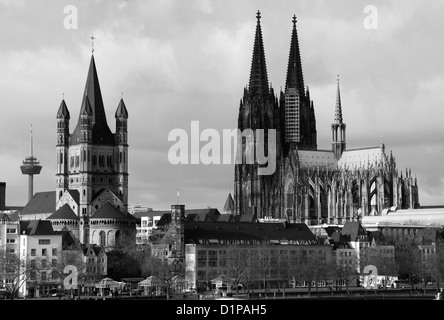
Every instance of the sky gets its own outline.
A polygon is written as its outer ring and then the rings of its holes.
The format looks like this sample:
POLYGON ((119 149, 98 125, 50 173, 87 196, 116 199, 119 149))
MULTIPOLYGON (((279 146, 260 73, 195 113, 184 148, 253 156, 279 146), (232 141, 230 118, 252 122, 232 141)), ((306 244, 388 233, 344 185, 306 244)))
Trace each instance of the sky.
POLYGON ((358 1, 354 0, 223 0, 123 0, 63 1, 0 0, 0 111, 0 181, 6 182, 6 203, 9 207, 26 205, 28 177, 20 174, 21 161, 30 154, 29 132, 32 124, 35 156, 43 167, 40 175, 34 177, 34 192, 55 191, 56 157, 56 115, 63 95, 71 115, 71 134, 77 122, 93 44, 89 37, 94 34, 94 54, 109 127, 115 132, 114 114, 122 95, 128 110, 129 168, 129 205, 138 204, 157 209, 166 209, 177 202, 177 189, 182 203, 188 208, 214 207, 222 210, 229 191, 233 194, 234 164, 171 165, 167 154, 174 142, 168 141, 168 134, 175 129, 190 131, 191 121, 199 121, 200 130, 210 127, 219 131, 237 128, 239 103, 249 79, 257 12, 261 10, 261 22, 269 81, 277 94, 284 87, 292 27, 292 17, 296 14, 304 78, 314 102, 318 137, 318 149, 331 150, 330 125, 333 121, 338 73, 340 78, 343 117, 347 127, 347 148, 374 147, 383 139, 387 152, 393 151, 400 172, 409 168, 418 180, 420 205, 444 205, 444 109, 444 42, 443 1, 427 0, 358 1))

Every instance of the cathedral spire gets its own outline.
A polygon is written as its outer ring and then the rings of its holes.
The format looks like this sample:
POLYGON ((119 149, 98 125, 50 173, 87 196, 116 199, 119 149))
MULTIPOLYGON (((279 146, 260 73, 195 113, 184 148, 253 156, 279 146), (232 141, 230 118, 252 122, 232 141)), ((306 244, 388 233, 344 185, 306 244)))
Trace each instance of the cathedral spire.
POLYGON ((339 74, 337 77, 337 93, 336 97, 335 116, 335 120, 334 118, 335 123, 343 123, 342 112, 341 102, 340 89, 340 83, 339 74))
POLYGON ((258 92, 264 94, 268 94, 269 88, 264 49, 263 40, 260 22, 261 15, 259 10, 257 13, 257 23, 254 44, 252 60, 250 73, 249 88, 250 92, 258 92))
POLYGON ((291 40, 289 58, 288 63, 286 83, 285 89, 294 88, 298 89, 299 93, 302 94, 304 93, 304 83, 300 53, 298 37, 296 26, 297 20, 295 14, 293 17, 293 28, 291 40))

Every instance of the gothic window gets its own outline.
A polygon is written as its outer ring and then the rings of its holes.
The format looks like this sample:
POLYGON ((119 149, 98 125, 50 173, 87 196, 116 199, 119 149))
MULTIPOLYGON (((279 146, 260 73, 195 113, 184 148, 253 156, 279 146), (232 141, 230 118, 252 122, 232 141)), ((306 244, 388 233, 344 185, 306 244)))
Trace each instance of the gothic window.
POLYGON ((75 166, 79 166, 79 156, 77 155, 75 159, 75 166))
POLYGON ((120 150, 119 155, 119 161, 122 162, 122 153, 120 150))
POLYGON ((95 165, 97 164, 97 158, 95 154, 93 154, 92 159, 92 164, 95 165))
POLYGON ((100 240, 100 245, 102 246, 106 246, 106 234, 102 229, 102 232, 101 230, 99 234, 100 240))
POLYGON ((74 165, 74 156, 71 156, 70 159, 70 166, 73 167, 74 165))

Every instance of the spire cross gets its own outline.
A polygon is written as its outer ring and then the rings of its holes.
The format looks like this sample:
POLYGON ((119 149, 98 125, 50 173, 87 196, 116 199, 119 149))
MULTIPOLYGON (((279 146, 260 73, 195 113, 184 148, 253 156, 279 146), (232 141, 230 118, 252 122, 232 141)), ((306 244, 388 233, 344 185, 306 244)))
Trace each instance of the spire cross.
POLYGON ((261 15, 259 9, 256 16, 258 20, 258 23, 259 21, 261 17, 261 15))
POLYGON ((337 76, 337 81, 338 85, 340 81, 340 76, 338 74, 337 76))
POLYGON ((296 15, 294 15, 292 19, 293 24, 295 27, 297 20, 296 15))
POLYGON ((96 39, 93 34, 92 36, 91 34, 90 39, 91 39, 92 53, 94 53, 94 40, 96 39))

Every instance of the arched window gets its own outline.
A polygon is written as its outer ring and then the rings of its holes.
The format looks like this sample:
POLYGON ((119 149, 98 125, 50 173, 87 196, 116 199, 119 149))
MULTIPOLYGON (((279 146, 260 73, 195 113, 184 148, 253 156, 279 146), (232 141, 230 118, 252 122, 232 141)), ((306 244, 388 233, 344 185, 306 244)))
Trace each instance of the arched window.
POLYGON ((104 231, 102 229, 102 232, 101 230, 99 234, 100 238, 100 245, 102 246, 106 246, 106 235, 104 231))

